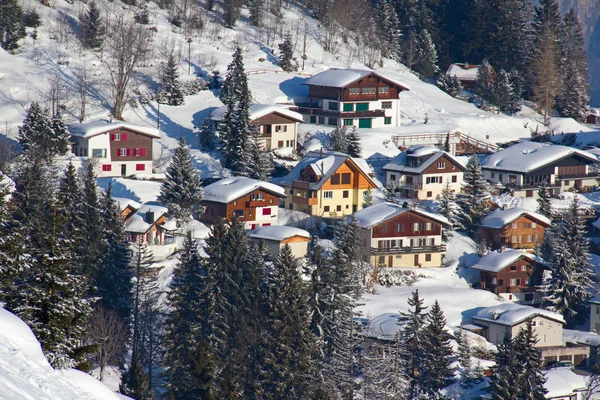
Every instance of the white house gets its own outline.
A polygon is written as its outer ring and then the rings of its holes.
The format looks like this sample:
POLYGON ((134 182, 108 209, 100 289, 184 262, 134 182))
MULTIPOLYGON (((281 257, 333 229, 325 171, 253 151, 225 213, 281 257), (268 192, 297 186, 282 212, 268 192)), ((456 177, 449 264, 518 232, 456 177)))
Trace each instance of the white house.
POLYGON ((295 258, 303 258, 307 256, 308 248, 308 244, 311 238, 310 234, 306 230, 288 226, 264 226, 251 231, 249 235, 250 239, 263 242, 270 257, 274 259, 280 254, 281 250, 286 244, 290 246, 292 254, 295 258))
POLYGON ((153 140, 161 137, 159 131, 152 127, 136 125, 121 121, 105 120, 99 120, 88 122, 71 124, 67 125, 70 134, 71 150, 74 155, 81 158, 90 158, 97 163, 99 177, 126 176, 138 173, 152 173, 153 147, 153 140))

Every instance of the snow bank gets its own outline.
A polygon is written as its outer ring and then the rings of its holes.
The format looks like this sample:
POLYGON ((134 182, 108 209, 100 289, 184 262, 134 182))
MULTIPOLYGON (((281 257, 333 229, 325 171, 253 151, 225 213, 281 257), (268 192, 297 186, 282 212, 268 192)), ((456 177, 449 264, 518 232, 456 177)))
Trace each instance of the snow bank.
POLYGON ((548 392, 545 398, 556 398, 569 395, 576 391, 581 391, 586 389, 586 382, 584 376, 576 374, 568 367, 564 367, 560 368, 556 368, 543 372, 547 379, 546 384, 545 382, 544 387, 548 392))

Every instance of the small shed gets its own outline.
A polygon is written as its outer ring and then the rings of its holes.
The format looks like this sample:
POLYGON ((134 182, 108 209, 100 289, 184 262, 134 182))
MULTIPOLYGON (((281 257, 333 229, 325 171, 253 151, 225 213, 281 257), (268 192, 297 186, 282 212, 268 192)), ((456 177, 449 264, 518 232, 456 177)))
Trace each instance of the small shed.
POLYGON ((284 245, 288 244, 292 251, 292 255, 297 258, 302 258, 306 257, 308 250, 308 243, 311 238, 310 234, 306 231, 298 228, 286 226, 264 226, 250 232, 249 236, 252 240, 264 242, 268 254, 271 258, 275 259, 279 254, 284 245))

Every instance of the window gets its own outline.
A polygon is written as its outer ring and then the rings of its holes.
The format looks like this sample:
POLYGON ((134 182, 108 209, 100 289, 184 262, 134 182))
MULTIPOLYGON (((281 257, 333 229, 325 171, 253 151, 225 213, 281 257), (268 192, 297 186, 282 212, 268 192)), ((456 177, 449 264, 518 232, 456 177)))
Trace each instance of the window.
POLYGON ((334 185, 339 185, 340 183, 340 174, 338 173, 334 174, 333 174, 331 178, 331 184, 334 185))
POLYGON ((277 125, 275 127, 275 132, 280 132, 281 130, 281 126, 277 125))
POLYGON ((527 266, 525 265, 521 265, 521 271, 527 271, 527 266))
POLYGON ((105 172, 110 172, 112 168, 111 164, 103 164, 102 167, 102 171, 105 172))
POLYGON ((390 125, 391 123, 391 117, 384 117, 384 124, 386 125, 390 125))
POLYGON ((564 183, 565 186, 567 186, 571 183, 570 182, 569 180, 565 180, 564 183))
POLYGON ((510 271, 516 271, 517 270, 517 266, 513 266, 515 265, 511 266, 510 267, 510 271))
POLYGON ((537 226, 535 222, 532 222, 531 224, 531 228, 536 228, 537 226))
POLYGON ((389 93, 389 87, 385 86, 381 86, 383 87, 379 87, 379 93, 381 94, 385 94, 389 93))
POLYGON ((446 165, 446 163, 444 162, 438 162, 437 164, 437 168, 440 169, 445 169, 446 165))
POLYGON ((338 119, 336 118, 328 118, 328 125, 337 126, 338 122, 338 119))
POLYGON ((136 164, 136 171, 144 171, 145 169, 145 164, 136 164))
POLYGON ((244 211, 243 209, 241 210, 234 210, 234 215, 237 217, 244 217, 244 211))
POLYGON ((312 124, 316 124, 317 122, 317 117, 315 116, 310 116, 310 118, 309 122, 312 124))
POLYGON ((342 209, 341 205, 337 205, 336 207, 336 211, 341 212, 342 210, 342 209))
POLYGON ((113 137, 113 141, 121 141, 121 135, 120 133, 116 133, 112 135, 113 137))
POLYGON ((413 182, 413 177, 411 176, 407 176, 406 179, 406 183, 408 184, 412 184, 413 182))
POLYGON ((425 230, 429 231, 433 230, 433 224, 431 222, 427 222, 425 225, 425 230))
POLYGON ((121 156, 127 156, 127 149, 123 148, 119 148, 121 149, 118 149, 118 155, 121 156))
POLYGON ((454 183, 458 182, 457 181, 457 176, 455 175, 454 174, 451 178, 451 182, 454 183))
POLYGON ((427 191, 427 196, 428 198, 432 197, 432 191, 427 191))
POLYGON ((369 87, 365 88, 362 88, 361 90, 362 94, 373 95, 376 93, 376 88, 374 87, 369 87))
POLYGON ((429 245, 431 246, 435 246, 435 238, 430 238, 429 243, 430 241, 429 245))
POLYGON ((324 212, 329 212, 330 210, 330 206, 324 206, 324 212))
POLYGON ((139 148, 135 148, 135 156, 138 156, 139 158, 140 154, 140 150, 139 148))
POLYGON ((381 229, 382 233, 387 233, 388 231, 388 226, 389 225, 385 224, 381 226, 381 229))
POLYGON ((419 231, 419 223, 417 222, 415 223, 413 223, 413 231, 419 231))
POLYGON ((254 193, 250 195, 250 200, 253 201, 258 201, 263 200, 263 193, 254 193))
POLYGON ((272 209, 270 207, 266 207, 262 209, 262 215, 271 215, 271 213, 272 209))
POLYGON ((404 224, 400 223, 396 223, 395 226, 395 232, 403 232, 404 230, 404 224))
POLYGON ((328 108, 329 110, 333 110, 335 111, 339 110, 339 104, 338 102, 334 102, 330 101, 328 104, 328 108))
POLYGON ((498 286, 503 286, 504 281, 502 280, 504 279, 500 279, 498 282, 498 286))
POLYGON ((383 109, 391 109, 392 107, 392 102, 390 101, 385 101, 381 103, 382 110, 383 109))
POLYGON ((425 257, 425 261, 431 261, 432 259, 432 258, 431 254, 426 254, 425 257))
POLYGON ((348 198, 349 196, 349 191, 345 190, 344 192, 343 190, 343 198, 348 198))
POLYGON ((106 158, 106 149, 92 149, 92 157, 95 158, 106 158))
POLYGON ((284 143, 284 142, 283 140, 279 140, 278 142, 278 146, 279 148, 283 147, 284 143))
POLYGON ((512 236, 511 239, 511 243, 516 243, 518 242, 517 237, 518 236, 512 236))
POLYGON ((493 171, 491 174, 491 179, 495 179, 495 174, 493 171))
POLYGON ((324 191, 323 197, 327 199, 332 199, 333 197, 333 191, 324 191))
POLYGON ((503 174, 499 174, 499 175, 498 179, 500 183, 503 183, 503 174))
POLYGON ((344 103, 343 106, 343 111, 347 112, 351 112, 354 111, 354 104, 352 103, 344 103))
POLYGON ((325 123, 325 117, 319 116, 318 119, 318 123, 322 125, 326 124, 325 123))
POLYGON ((534 294, 532 293, 526 293, 525 296, 525 301, 528 302, 532 302, 534 299, 534 294))
POLYGON ((360 94, 360 89, 358 88, 350 88, 349 90, 349 94, 352 95, 356 95, 360 94))
POLYGON ((342 173, 342 184, 350 184, 351 182, 351 174, 349 173, 342 173))
POLYGON ((356 103, 356 111, 368 111, 369 109, 369 103, 356 103))
POLYGON ((396 175, 394 174, 390 174, 390 181, 396 181, 396 175))
POLYGON ((527 235, 527 242, 530 243, 532 242, 532 235, 527 235))
POLYGON ((266 223, 262 224, 263 227, 270 226, 271 226, 271 223, 266 223))
POLYGON ((353 119, 343 119, 343 125, 346 126, 353 126, 353 119))
POLYGON ((512 223, 512 228, 514 229, 518 229, 518 223, 514 222, 516 223, 512 223))
POLYGON ((515 278, 511 279, 510 280, 510 286, 518 286, 518 279, 513 279, 515 278))

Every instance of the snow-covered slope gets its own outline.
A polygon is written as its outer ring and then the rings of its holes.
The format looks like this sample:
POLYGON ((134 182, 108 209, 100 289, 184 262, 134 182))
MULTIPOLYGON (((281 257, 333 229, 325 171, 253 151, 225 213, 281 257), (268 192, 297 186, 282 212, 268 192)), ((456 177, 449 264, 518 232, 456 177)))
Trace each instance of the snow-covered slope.
POLYGON ((129 398, 113 392, 103 384, 91 376, 79 371, 72 369, 60 371, 53 369, 46 360, 41 350, 40 345, 27 325, 12 313, 0 308, 0 400, 121 400, 129 398))

